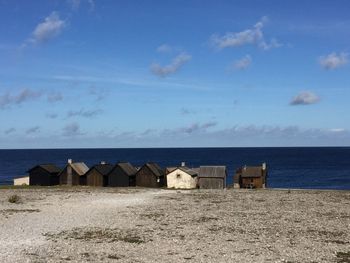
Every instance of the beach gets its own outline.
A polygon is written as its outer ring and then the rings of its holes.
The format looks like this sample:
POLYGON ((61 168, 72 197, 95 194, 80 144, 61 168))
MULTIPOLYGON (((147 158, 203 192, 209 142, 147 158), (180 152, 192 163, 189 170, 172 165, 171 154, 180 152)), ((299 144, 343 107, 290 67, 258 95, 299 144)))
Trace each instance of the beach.
POLYGON ((212 190, 191 190, 183 191, 160 189, 128 188, 49 187, 27 188, 21 189, 0 189, 0 262, 238 262, 350 262, 350 191, 290 190, 246 190, 240 189, 212 190), (11 196, 18 196, 15 202, 8 202, 11 196))

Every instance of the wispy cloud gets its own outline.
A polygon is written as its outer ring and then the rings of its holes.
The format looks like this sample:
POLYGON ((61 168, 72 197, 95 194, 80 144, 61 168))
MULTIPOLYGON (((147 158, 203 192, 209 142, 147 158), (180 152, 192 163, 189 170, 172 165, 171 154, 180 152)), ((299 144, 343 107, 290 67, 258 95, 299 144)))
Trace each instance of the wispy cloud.
POLYGON ((67 0, 67 3, 71 6, 72 10, 76 10, 79 9, 81 2, 81 0, 67 0))
POLYGON ((161 132, 161 135, 176 135, 187 134, 200 133, 207 132, 208 129, 216 126, 218 122, 214 122, 210 121, 211 122, 201 123, 195 123, 191 124, 191 125, 173 129, 166 129, 161 132))
POLYGON ((290 105, 294 105, 292 106, 299 105, 308 105, 318 103, 320 100, 319 96, 309 91, 305 91, 300 93, 291 100, 290 105))
POLYGON ((90 11, 93 11, 95 8, 95 2, 92 0, 67 0, 67 3, 70 5, 71 9, 75 11, 79 9, 82 3, 85 2, 89 5, 90 9, 90 11))
POLYGON ((263 29, 268 19, 267 17, 264 17, 259 21, 251 28, 238 32, 229 32, 222 36, 216 34, 212 35, 210 41, 213 46, 218 49, 222 49, 230 47, 237 47, 245 45, 255 45, 264 50, 268 50, 272 48, 276 48, 282 45, 273 37, 269 42, 265 40, 263 29))
POLYGON ((156 75, 161 77, 165 77, 178 71, 184 64, 190 60, 191 60, 191 56, 186 53, 183 52, 174 58, 170 64, 163 66, 157 63, 153 63, 151 66, 151 71, 156 75))
POLYGON ((242 58, 238 60, 236 60, 233 64, 233 68, 237 70, 244 70, 248 68, 251 64, 252 63, 252 59, 250 55, 247 55, 242 58))
POLYGON ((31 134, 38 133, 40 131, 40 127, 39 126, 35 126, 33 127, 32 127, 26 130, 26 134, 31 134))
POLYGON ((21 104, 28 101, 36 99, 42 96, 42 92, 38 91, 35 91, 28 88, 24 88, 26 89, 22 89, 18 94, 11 94, 8 92, 2 95, 0 95, 0 109, 2 109, 15 104, 21 104))
POLYGON ((80 131, 80 127, 78 123, 69 123, 71 124, 67 124, 63 129, 63 133, 62 134, 63 136, 72 137, 84 134, 80 131))
POLYGON ((104 112, 100 109, 90 110, 79 109, 81 110, 75 111, 69 111, 67 114, 67 116, 68 118, 78 116, 78 117, 91 118, 95 117, 103 113, 104 112))
POLYGON ((167 44, 163 44, 161 45, 158 47, 157 47, 156 51, 160 53, 168 53, 172 51, 173 51, 173 47, 167 44))
POLYGON ((95 87, 97 86, 92 85, 91 87, 90 85, 89 91, 88 93, 96 98, 96 101, 100 101, 104 99, 108 94, 109 93, 106 89, 95 87))
POLYGON ((347 64, 348 62, 348 54, 343 52, 338 54, 334 52, 326 56, 322 56, 319 58, 319 62, 322 67, 328 70, 330 70, 338 68, 347 64))
POLYGON ((45 116, 48 118, 52 119, 56 119, 58 116, 58 114, 54 113, 47 113, 45 116))
POLYGON ((62 101, 63 99, 63 97, 61 93, 59 92, 54 92, 49 94, 48 93, 47 98, 48 102, 55 103, 53 102, 62 101))
POLYGON ((14 128, 10 128, 6 130, 3 132, 7 135, 8 135, 15 132, 17 130, 14 128))
POLYGON ((186 108, 185 109, 184 107, 180 109, 180 113, 183 115, 188 115, 196 113, 194 112, 196 111, 186 108))

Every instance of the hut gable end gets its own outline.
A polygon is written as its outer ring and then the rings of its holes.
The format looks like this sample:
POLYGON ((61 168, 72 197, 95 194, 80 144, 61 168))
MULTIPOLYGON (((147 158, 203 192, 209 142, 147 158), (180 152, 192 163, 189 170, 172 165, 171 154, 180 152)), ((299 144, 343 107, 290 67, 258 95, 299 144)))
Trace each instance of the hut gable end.
POLYGON ((157 164, 153 163, 148 163, 144 165, 137 171, 136 176, 136 186, 149 187, 160 187, 164 185, 164 176, 165 178, 164 172, 157 164))
POLYGON ((227 173, 226 166, 200 166, 199 171, 198 180, 198 184, 199 188, 206 189, 222 189, 226 187, 226 181, 227 173))

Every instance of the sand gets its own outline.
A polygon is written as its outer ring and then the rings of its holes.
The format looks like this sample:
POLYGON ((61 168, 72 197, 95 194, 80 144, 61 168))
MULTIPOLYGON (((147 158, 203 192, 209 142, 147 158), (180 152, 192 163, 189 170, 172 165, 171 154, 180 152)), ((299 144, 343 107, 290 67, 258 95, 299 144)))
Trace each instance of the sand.
POLYGON ((282 190, 204 190, 181 191, 160 189, 124 188, 74 188, 0 189, 0 262, 350 262, 350 191, 282 190), (20 203, 10 203, 7 198, 14 194, 21 198, 20 203))

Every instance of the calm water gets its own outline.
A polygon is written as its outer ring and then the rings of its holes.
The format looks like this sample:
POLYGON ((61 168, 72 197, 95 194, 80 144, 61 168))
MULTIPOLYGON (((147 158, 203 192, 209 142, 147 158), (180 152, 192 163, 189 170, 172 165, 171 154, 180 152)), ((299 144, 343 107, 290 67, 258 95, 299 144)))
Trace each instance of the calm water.
POLYGON ((350 147, 337 147, 333 148, 191 148, 135 149, 63 149, 41 150, 0 150, 0 184, 11 184, 14 177, 24 175, 29 168, 40 163, 54 163, 63 167, 69 157, 75 161, 83 161, 89 166, 104 161, 112 163, 119 161, 128 161, 136 166, 140 166, 146 162, 151 161, 158 162, 162 167, 169 166, 177 166, 184 160, 187 166, 194 167, 201 165, 226 165, 229 172, 228 184, 232 182, 232 176, 235 169, 243 165, 255 165, 267 162, 269 169, 268 186, 278 188, 303 188, 326 189, 350 189, 350 147))

